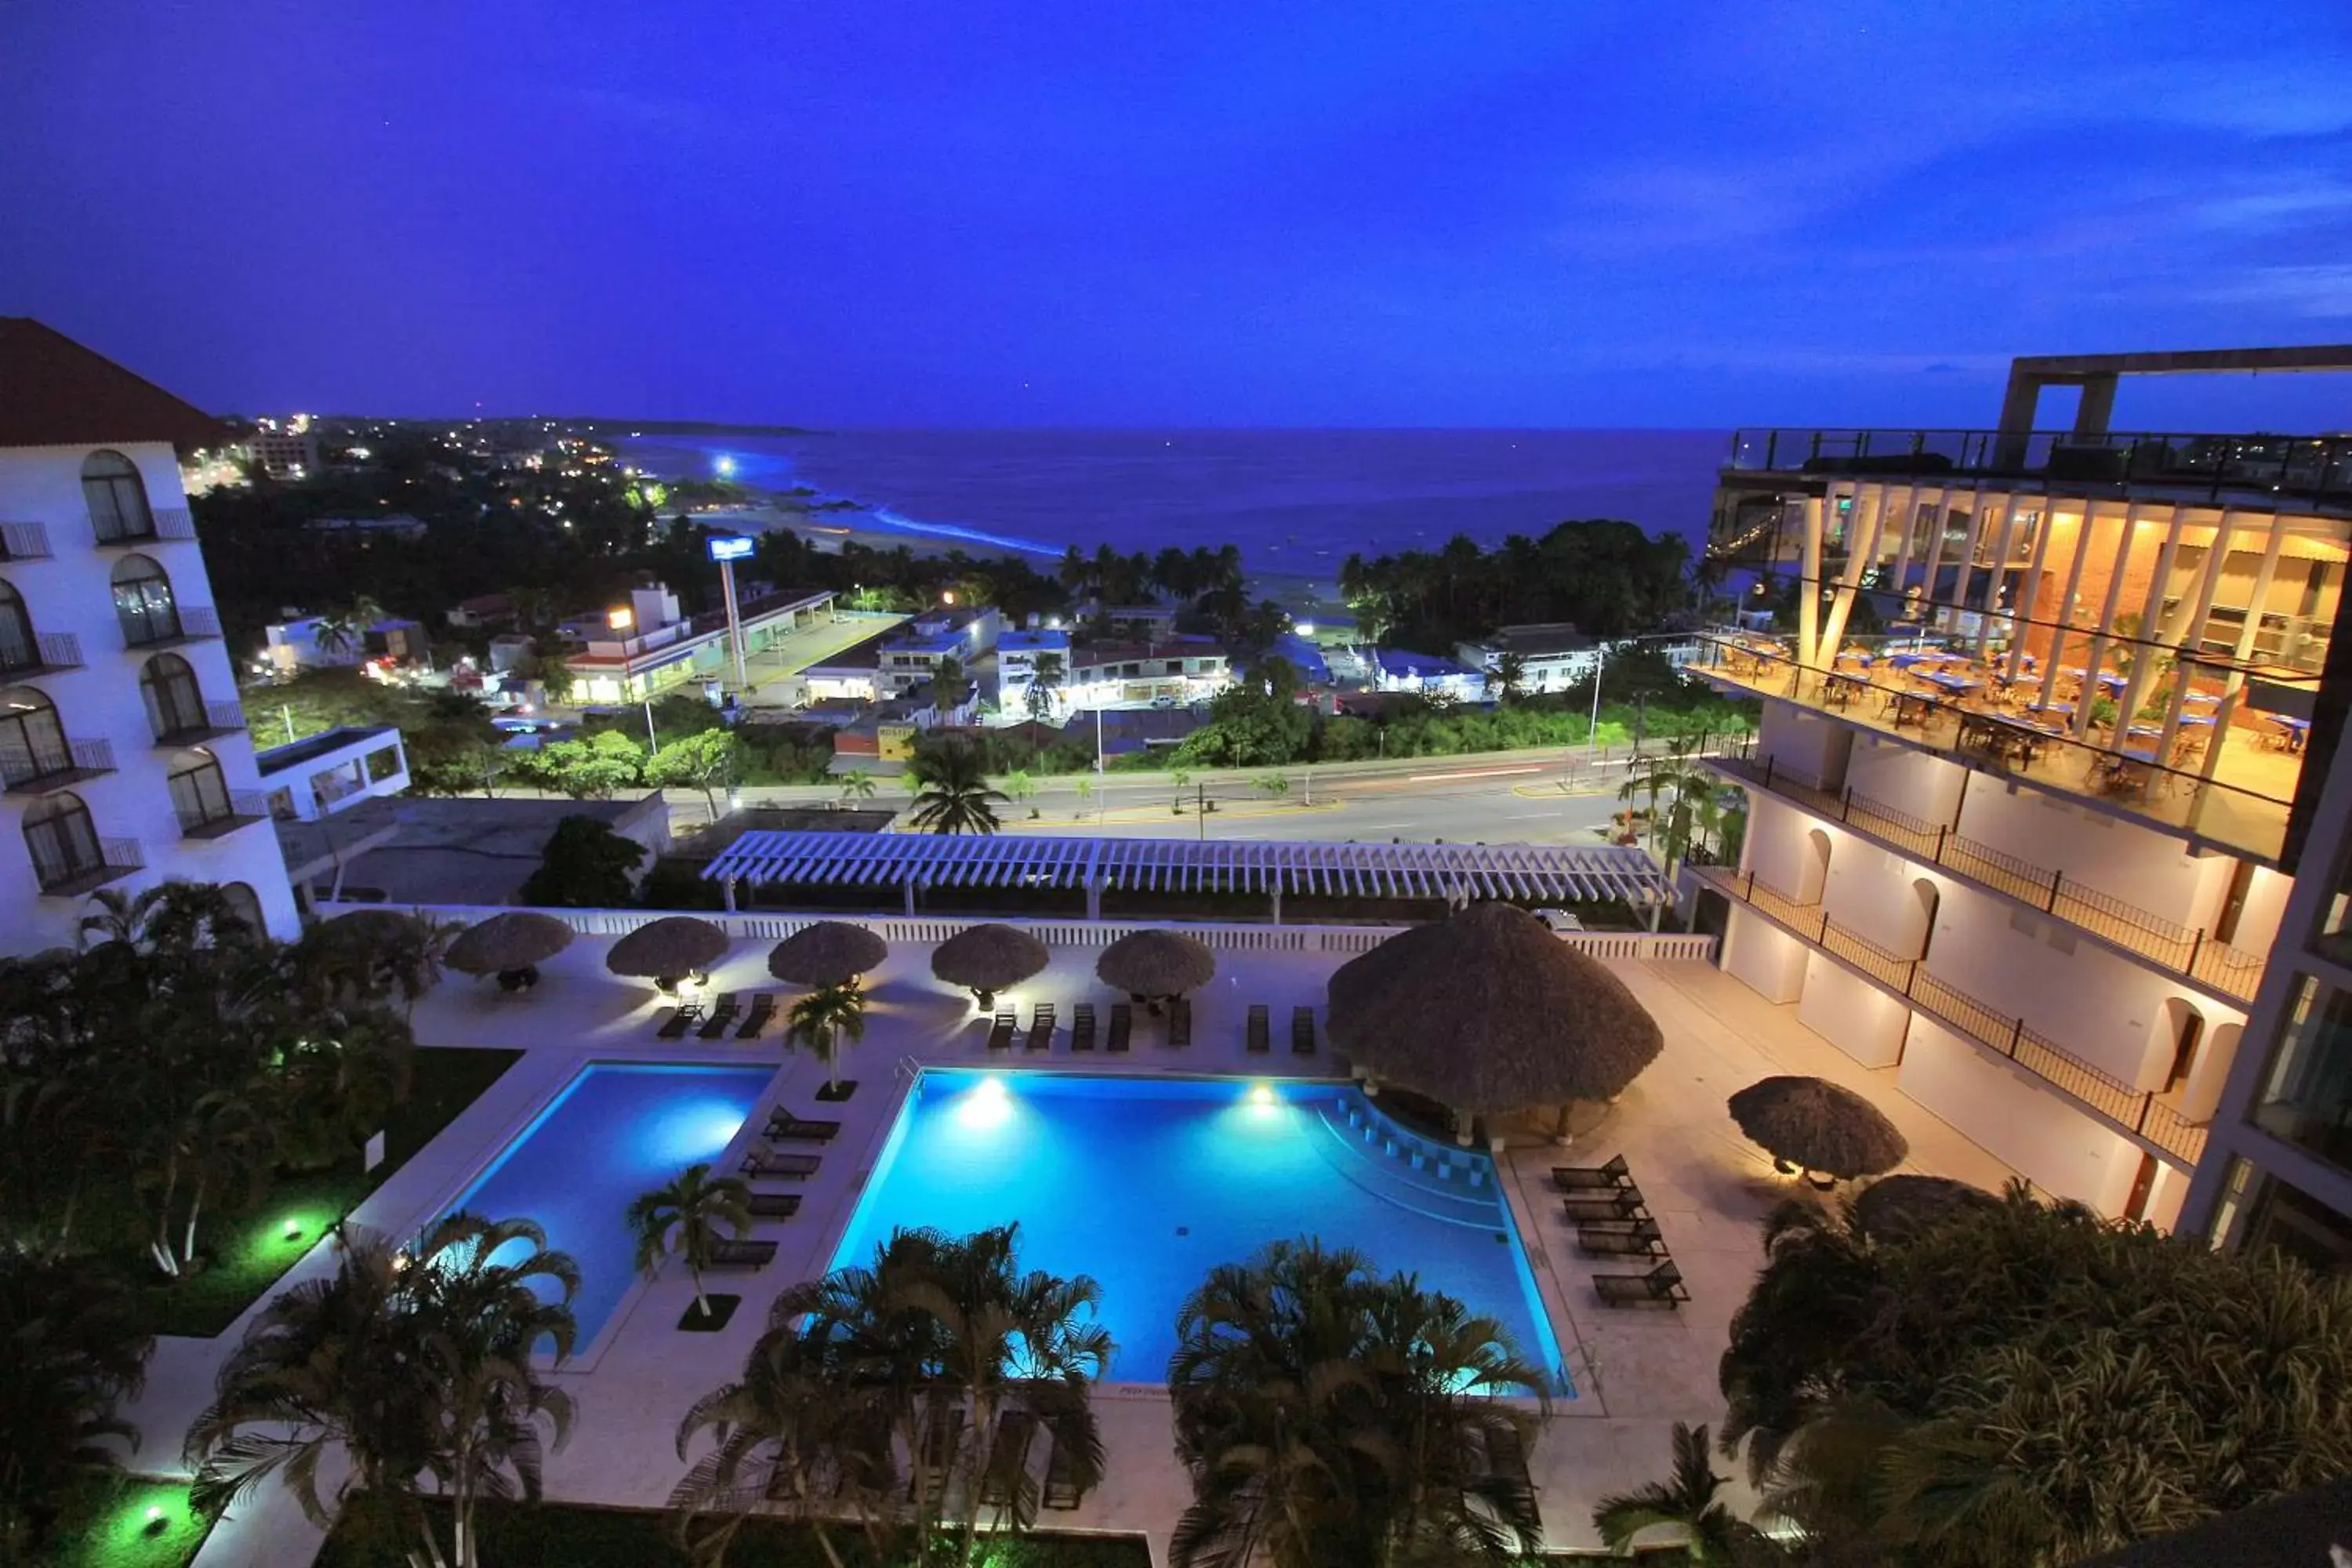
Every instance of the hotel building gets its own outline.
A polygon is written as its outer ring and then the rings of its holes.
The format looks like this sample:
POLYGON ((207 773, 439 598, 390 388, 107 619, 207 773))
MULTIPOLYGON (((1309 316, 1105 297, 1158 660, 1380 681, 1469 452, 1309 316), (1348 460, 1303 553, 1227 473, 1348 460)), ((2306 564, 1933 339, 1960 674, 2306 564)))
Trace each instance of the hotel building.
POLYGON ((175 448, 220 444, 221 426, 194 408, 36 321, 0 317, 0 779, 7 824, 0 829, 0 953, 19 954, 76 943, 90 894, 110 886, 131 892, 172 878, 224 884, 273 935, 292 936, 299 923, 189 512, 175 448))
MULTIPOLYGON (((2187 1204, 2200 1162, 2253 1135, 2224 1121, 2244 1110, 2263 1052, 2243 1050, 2292 970, 2303 1016, 2326 1013, 2334 995, 2301 962, 2293 913, 2324 896, 2294 877, 2326 814, 2322 792, 2352 689, 2337 630, 2352 516, 2352 439, 2115 434, 2104 428, 2118 375, 2189 371, 2352 368, 2352 349, 2019 361, 1999 430, 1741 432, 1719 482, 1708 553, 1728 572, 1754 576, 1746 605, 1780 610, 1780 634, 1729 629, 1710 638, 1699 672, 1764 706, 1754 746, 1714 763, 1750 803, 1738 866, 1695 868, 1697 922, 1723 933, 1721 965, 2043 1188, 2116 1215, 2203 1227, 2223 1189, 2210 1164, 2187 1204), (2072 431, 2033 431, 2034 393, 2062 383, 2085 388, 2072 431)), ((2259 1159, 2229 1178, 2246 1205, 2259 1159)))

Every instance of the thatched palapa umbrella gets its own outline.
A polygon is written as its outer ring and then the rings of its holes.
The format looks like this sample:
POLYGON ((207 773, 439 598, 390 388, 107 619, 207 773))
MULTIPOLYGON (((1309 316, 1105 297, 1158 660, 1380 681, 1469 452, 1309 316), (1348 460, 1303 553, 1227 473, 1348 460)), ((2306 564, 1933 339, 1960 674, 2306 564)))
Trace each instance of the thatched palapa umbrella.
POLYGON ((1908 1155, 1907 1142, 1893 1123, 1863 1096, 1821 1078, 1775 1075, 1731 1095, 1727 1109, 1743 1131, 1783 1165, 1847 1180, 1891 1170, 1908 1155))
POLYGON ((560 919, 533 910, 511 910, 493 916, 460 933, 449 946, 444 961, 449 968, 475 975, 497 974, 502 988, 512 990, 536 984, 538 965, 564 950, 573 939, 573 930, 560 919))
POLYGON ((1915 1173, 1898 1173, 1880 1178, 1863 1190, 1853 1201, 1856 1219, 1864 1233, 1879 1240, 1901 1240, 1950 1219, 1998 1205, 2000 1200, 1985 1190, 1954 1179, 1915 1173))
POLYGON ((1329 980, 1328 1038, 1370 1074, 1448 1104, 1460 1119, 1617 1097, 1660 1052, 1664 1041, 1657 1025, 1622 981, 1597 961, 1561 942, 1533 915, 1507 904, 1481 902, 1441 921, 1401 932, 1340 967, 1329 980))
POLYGON ((1213 950, 1199 940, 1167 930, 1145 929, 1118 939, 1106 948, 1097 962, 1097 975, 1106 985, 1151 1002, 1155 1012, 1160 999, 1178 996, 1208 984, 1216 970, 1213 950))
POLYGON ((888 955, 887 942, 868 929, 842 921, 817 921, 776 944, 768 959, 769 973, 781 982, 821 989, 850 984, 860 975, 879 966, 888 955))
POLYGON ((931 973, 941 982, 972 991, 981 1009, 992 1007, 996 994, 1037 974, 1048 965, 1050 956, 1045 945, 1024 930, 1001 923, 981 923, 962 931, 937 946, 930 958, 931 973))
POLYGON ((722 928, 710 921, 691 916, 668 916, 650 921, 617 940, 606 955, 606 968, 616 975, 652 978, 664 992, 673 990, 681 979, 698 978, 726 953, 730 942, 722 928))

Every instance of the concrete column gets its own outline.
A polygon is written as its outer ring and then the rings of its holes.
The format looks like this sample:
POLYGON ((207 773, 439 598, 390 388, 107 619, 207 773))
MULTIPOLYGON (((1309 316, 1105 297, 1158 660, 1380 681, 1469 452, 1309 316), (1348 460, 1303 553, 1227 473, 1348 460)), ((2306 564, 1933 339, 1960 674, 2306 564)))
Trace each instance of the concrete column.
POLYGON ((1859 588, 1860 579, 1876 551, 1885 508, 1885 489, 1882 486, 1874 493, 1874 502, 1857 533, 1850 530, 1848 563, 1830 608, 1829 619, 1822 633, 1822 661, 1825 667, 1832 667, 1859 588))
POLYGON ((1940 487, 1936 493, 1936 517, 1922 581, 1920 630, 1923 634, 1934 628, 1937 619, 1937 603, 1935 596, 1948 525, 1948 512, 1951 492, 1949 487, 1940 487))
POLYGON ((2027 451, 2027 437, 2035 426, 2039 396, 2044 384, 2039 376, 2023 372, 2013 364, 2005 390, 1998 426, 2001 438, 1997 442, 1993 459, 1998 466, 2012 468, 2021 467, 2027 451))
POLYGON ((902 884, 903 899, 903 910, 905 917, 911 920, 916 914, 916 889, 914 878, 910 877, 902 884))
POLYGON ((1899 498, 1889 502, 1889 510, 1898 519, 1902 532, 1898 542, 1894 571, 1889 581, 1899 602, 1912 556, 1916 526, 1916 515, 1920 489, 1915 483, 1903 486, 1899 498))
MULTIPOLYGON (((2179 640, 2183 652, 2177 663, 2177 679, 2158 743, 2160 755, 2169 757, 2176 742, 2185 710, 2194 657, 2208 624, 2212 599, 2226 564, 2230 539, 2238 518, 2235 509, 2225 509, 2220 519, 2196 592, 2190 617, 2179 640)), ((2209 754, 2221 742, 2217 704, 2216 724, 2207 744, 2209 754)))
POLYGON ((2108 431, 2119 378, 2116 373, 2085 376, 2081 383, 2081 395, 2073 427, 2073 434, 2079 437, 2100 436, 2108 431))
POLYGON ((1822 498, 1810 497, 1805 500, 1799 602, 1798 663, 1805 668, 1821 668, 1822 662, 1817 643, 1824 507, 1822 498))
POLYGON ((2187 509, 2175 504, 2171 524, 2160 550, 2140 612, 2139 633, 2141 643, 2136 652, 2119 717, 2122 726, 2127 726, 2137 711, 2157 672, 2159 657, 2157 647, 2164 591, 2175 563, 2187 517, 2187 509))
POLYGON ((1087 899, 1087 920, 1090 922, 1099 922, 1101 919, 1101 884, 1098 879, 1090 876, 1086 880, 1084 884, 1087 899))
POLYGON ((1989 574, 1979 614, 1979 626, 1973 655, 1981 662, 1990 640, 1994 617, 1998 612, 2000 588, 2007 576, 2008 562, 2013 541, 2017 510, 2015 495, 2004 492, 2000 498, 2000 524, 1994 537, 1994 563, 1989 574))
POLYGON ((722 889, 724 910, 730 913, 738 911, 737 892, 737 879, 730 875, 722 879, 722 889))
POLYGON ((2007 672, 2013 678, 2021 668, 2025 639, 2036 610, 2051 539, 2054 531, 2054 521, 2047 497, 2042 497, 2041 520, 2019 604, 2013 613, 2014 633, 2007 660, 2007 672))
MULTIPOLYGON (((2092 708, 2102 689, 2098 678, 2119 606, 2126 568, 2139 522, 2140 503, 2127 503, 2108 584, 2092 640, 2085 658, 2084 681, 2073 728, 2077 738, 2086 737, 2092 708)), ((2127 718, 2119 710, 2117 721, 2111 731, 2108 751, 2121 750, 2127 718)))
MULTIPOLYGON (((2060 600, 2052 617, 2054 637, 2045 656, 2038 700, 2045 705, 2053 700, 2058 667, 2065 653, 2065 645, 2073 625, 2074 606, 2097 522, 2097 503, 2085 500, 2078 529, 2077 544, 2060 600)), ((2054 517, 2045 516, 2045 527, 2054 527, 2054 517)), ((2087 703, 2078 703, 2078 710, 2087 710, 2087 703)))
POLYGON ((1970 488, 1971 518, 1962 548, 1953 593, 1946 616, 1946 631, 1958 636, 1973 576, 1976 552, 1983 536, 1985 500, 1981 484, 1970 488))
POLYGON ((1271 893, 1272 923, 1278 928, 1282 923, 1282 889, 1278 881, 1272 885, 1271 893))

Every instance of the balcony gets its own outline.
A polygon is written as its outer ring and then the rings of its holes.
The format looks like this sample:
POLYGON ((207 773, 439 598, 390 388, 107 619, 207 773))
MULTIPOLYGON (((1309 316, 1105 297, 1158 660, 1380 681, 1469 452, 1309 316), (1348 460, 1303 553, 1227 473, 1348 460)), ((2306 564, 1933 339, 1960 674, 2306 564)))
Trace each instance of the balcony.
POLYGON ((103 740, 75 740, 58 737, 36 737, 26 742, 0 745, 0 781, 8 795, 44 795, 116 770, 110 744, 103 740))
POLYGON ((89 514, 93 542, 100 549, 132 548, 158 542, 195 541, 196 534, 192 517, 185 509, 151 509, 143 518, 96 513, 89 514))
POLYGON ((143 856, 136 840, 128 838, 104 838, 74 846, 69 853, 58 854, 52 844, 34 844, 33 860, 41 895, 46 897, 78 898, 144 868, 143 856))
POLYGON ((2146 960, 2231 1002, 2251 1005, 2260 984, 2267 958, 2212 938, 2205 929, 2184 926, 2057 871, 2008 854, 1958 832, 1956 824, 1930 823, 1850 789, 1832 790, 1809 773, 1750 754, 1727 753, 1702 759, 1736 782, 1769 791, 1906 857, 1946 870, 1958 880, 2066 921, 2105 945, 2146 960))
POLYGON ((0 522, 0 562, 15 562, 48 559, 53 557, 46 525, 36 521, 0 522))
POLYGON ((184 837, 200 840, 215 839, 268 817, 267 796, 260 791, 238 791, 221 794, 207 794, 194 799, 175 795, 175 809, 184 837))
POLYGON ((1819 903, 1802 903, 1749 874, 1693 865, 1691 871, 1703 884, 1749 907, 1943 1026, 2015 1064, 2088 1110, 2188 1169, 2195 1164, 2207 1140, 2206 1127, 2185 1121, 2171 1105, 2153 1092, 2139 1090, 2087 1063, 1997 1008, 1952 986, 1927 969, 1925 958, 1897 955, 1829 918, 1819 903))
POLYGON ((0 678, 37 678, 84 667, 84 659, 78 636, 68 633, 37 634, 29 644, 0 647, 0 678))
POLYGON ((2175 763, 2189 760, 2179 748, 2166 763, 2152 755, 2159 728, 2127 725, 2120 749, 2074 736, 2035 716, 2022 701, 2030 688, 2021 681, 2005 708, 1976 694, 2000 689, 1996 672, 1985 672, 1969 689, 1935 685, 1881 661, 1864 668, 1802 669, 1784 647, 1740 634, 1713 633, 1690 670, 1738 693, 1788 702, 1966 767, 2092 805, 2188 839, 2277 867, 2303 759, 2296 731, 2282 725, 2273 740, 2233 724, 2209 722, 2200 729, 2211 736, 2198 772, 2175 763))
POLYGON ((123 620, 123 631, 126 649, 149 651, 171 648, 194 641, 215 639, 221 636, 217 615, 212 606, 182 605, 170 616, 146 616, 123 620))
POLYGON ((242 732, 247 727, 241 706, 234 701, 206 701, 195 706, 178 707, 159 716, 153 725, 155 735, 154 745, 159 748, 175 748, 199 744, 242 732))

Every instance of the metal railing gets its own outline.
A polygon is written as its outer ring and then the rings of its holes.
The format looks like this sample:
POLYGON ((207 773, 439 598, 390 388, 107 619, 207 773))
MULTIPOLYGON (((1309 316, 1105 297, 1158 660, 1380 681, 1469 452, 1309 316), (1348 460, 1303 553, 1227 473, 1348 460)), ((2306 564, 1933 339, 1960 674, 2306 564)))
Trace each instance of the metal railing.
POLYGON ((68 843, 52 836, 26 834, 26 840, 39 887, 47 894, 76 893, 143 868, 143 853, 134 838, 99 838, 90 843, 68 843))
POLYGON ((220 624, 214 607, 204 605, 176 605, 169 617, 150 615, 132 619, 125 616, 122 625, 126 648, 134 649, 157 647, 192 640, 217 638, 220 635, 220 624))
POLYGON ((206 794, 194 799, 174 798, 174 807, 184 837, 213 837, 241 826, 268 817, 267 796, 260 791, 233 791, 223 794, 206 794))
POLYGON ((2005 1057, 2060 1091, 2160 1148, 2193 1164, 2207 1139, 2205 1127, 2187 1121, 2149 1091, 2139 1090, 2067 1051, 2013 1016, 1960 990, 1927 970, 1923 958, 1902 958, 1831 920, 1818 902, 1802 903, 1754 876, 1715 868, 1691 867, 1692 874, 1704 883, 1754 908, 1903 998, 1942 1025, 2005 1057))
POLYGON ((78 668, 83 666, 84 661, 78 635, 69 633, 36 634, 31 643, 8 649, 5 657, 0 657, 0 675, 35 672, 43 669, 78 668))
POLYGON ((0 561, 50 559, 52 552, 46 525, 37 521, 0 522, 0 561))
POLYGON ((1958 833, 1954 826, 1928 823, 1850 789, 1829 793, 1815 775, 1781 766, 1775 759, 1725 753, 1712 759, 1717 766, 1979 886, 2022 902, 2239 1001, 2251 1003, 2258 991, 2266 962, 2264 955, 2233 947, 2204 929, 2176 922, 2050 868, 2042 867, 1958 833))
POLYGON ((94 542, 100 546, 131 545, 156 541, 194 541, 197 536, 190 512, 184 508, 150 509, 141 517, 127 517, 118 514, 91 512, 89 519, 94 542))
POLYGON ((1729 469, 1916 478, 1970 475, 2028 476, 2060 481, 2168 487, 2201 490, 2211 500, 2237 491, 2352 505, 2352 436, 2306 437, 2179 433, 1889 429, 1796 427, 1736 431, 1726 465, 1729 469))
POLYGON ((101 739, 74 739, 59 736, 17 736, 0 743, 0 784, 12 791, 37 788, 47 781, 79 778, 114 771, 115 763, 110 743, 101 739))
POLYGON ((239 702, 205 700, 194 705, 175 705, 155 715, 154 732, 158 746, 178 745, 208 737, 234 733, 246 728, 245 717, 239 702))

